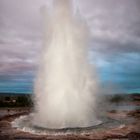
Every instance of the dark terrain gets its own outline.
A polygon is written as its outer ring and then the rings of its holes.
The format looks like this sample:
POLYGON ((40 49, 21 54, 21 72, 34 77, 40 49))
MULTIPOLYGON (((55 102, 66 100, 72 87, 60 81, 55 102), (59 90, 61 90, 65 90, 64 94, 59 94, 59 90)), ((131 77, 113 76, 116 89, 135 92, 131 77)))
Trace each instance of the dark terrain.
POLYGON ((111 119, 119 122, 121 123, 117 125, 113 125, 104 129, 105 128, 99 129, 91 129, 91 130, 80 133, 76 133, 66 134, 68 133, 58 134, 56 133, 55 135, 48 133, 45 135, 32 134, 30 133, 21 131, 16 129, 17 128, 12 128, 11 123, 14 119, 19 117, 19 116, 28 114, 31 112, 33 104, 31 100, 31 95, 26 95, 6 94, 8 95, 1 94, 0 99, 0 140, 120 140, 140 140, 140 94, 132 94, 126 95, 122 94, 110 95, 106 95, 105 99, 109 104, 110 108, 106 111, 106 116, 111 119))

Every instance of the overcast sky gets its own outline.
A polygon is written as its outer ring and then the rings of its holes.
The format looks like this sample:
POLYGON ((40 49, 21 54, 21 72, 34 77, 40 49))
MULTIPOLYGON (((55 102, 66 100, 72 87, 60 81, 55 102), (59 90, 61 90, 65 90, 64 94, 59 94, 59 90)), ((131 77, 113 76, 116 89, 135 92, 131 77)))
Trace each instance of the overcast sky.
MULTIPOLYGON (((140 92, 140 13, 140 0, 75 0, 77 6, 80 10, 81 15, 84 17, 88 24, 91 32, 91 40, 89 50, 89 57, 92 64, 96 65, 99 77, 103 87, 106 88, 112 87, 113 92, 140 92)), ((38 65, 38 61, 39 53, 42 47, 43 37, 43 23, 42 17, 40 13, 40 7, 50 4, 51 0, 0 0, 0 91, 10 92, 28 92, 32 91, 32 82, 34 78, 35 72, 38 65)))

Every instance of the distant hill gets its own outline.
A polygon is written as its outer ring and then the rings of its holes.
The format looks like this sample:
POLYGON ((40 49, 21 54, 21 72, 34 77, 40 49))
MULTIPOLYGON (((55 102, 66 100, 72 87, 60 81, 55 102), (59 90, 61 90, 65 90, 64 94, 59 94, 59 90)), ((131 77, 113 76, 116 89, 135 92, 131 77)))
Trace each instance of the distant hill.
POLYGON ((0 107, 29 107, 33 105, 32 98, 32 94, 25 94, 21 93, 23 94, 19 93, 20 94, 14 93, 0 93, 0 107))

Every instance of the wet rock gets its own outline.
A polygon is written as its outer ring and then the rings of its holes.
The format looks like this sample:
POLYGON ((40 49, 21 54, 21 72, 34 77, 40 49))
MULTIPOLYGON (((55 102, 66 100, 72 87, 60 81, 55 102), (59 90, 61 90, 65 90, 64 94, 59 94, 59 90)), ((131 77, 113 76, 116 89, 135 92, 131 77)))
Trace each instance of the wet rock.
POLYGON ((131 140, 140 140, 140 133, 134 132, 130 132, 126 137, 131 140))

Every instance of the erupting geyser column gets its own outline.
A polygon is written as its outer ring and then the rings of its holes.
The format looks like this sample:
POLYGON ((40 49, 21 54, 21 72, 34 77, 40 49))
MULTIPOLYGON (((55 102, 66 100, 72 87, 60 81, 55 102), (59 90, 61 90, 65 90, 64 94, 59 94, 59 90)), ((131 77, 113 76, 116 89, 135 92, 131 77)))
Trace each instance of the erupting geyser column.
POLYGON ((33 123, 39 126, 49 128, 55 128, 78 127, 84 127, 93 125, 97 123, 94 110, 95 102, 95 95, 97 91, 97 86, 95 72, 91 68, 88 62, 88 35, 89 35, 86 24, 82 20, 78 20, 74 16, 72 12, 71 5, 68 0, 55 0, 53 6, 51 14, 45 11, 46 25, 46 29, 45 43, 41 59, 40 64, 39 70, 35 85, 35 113, 33 123))

